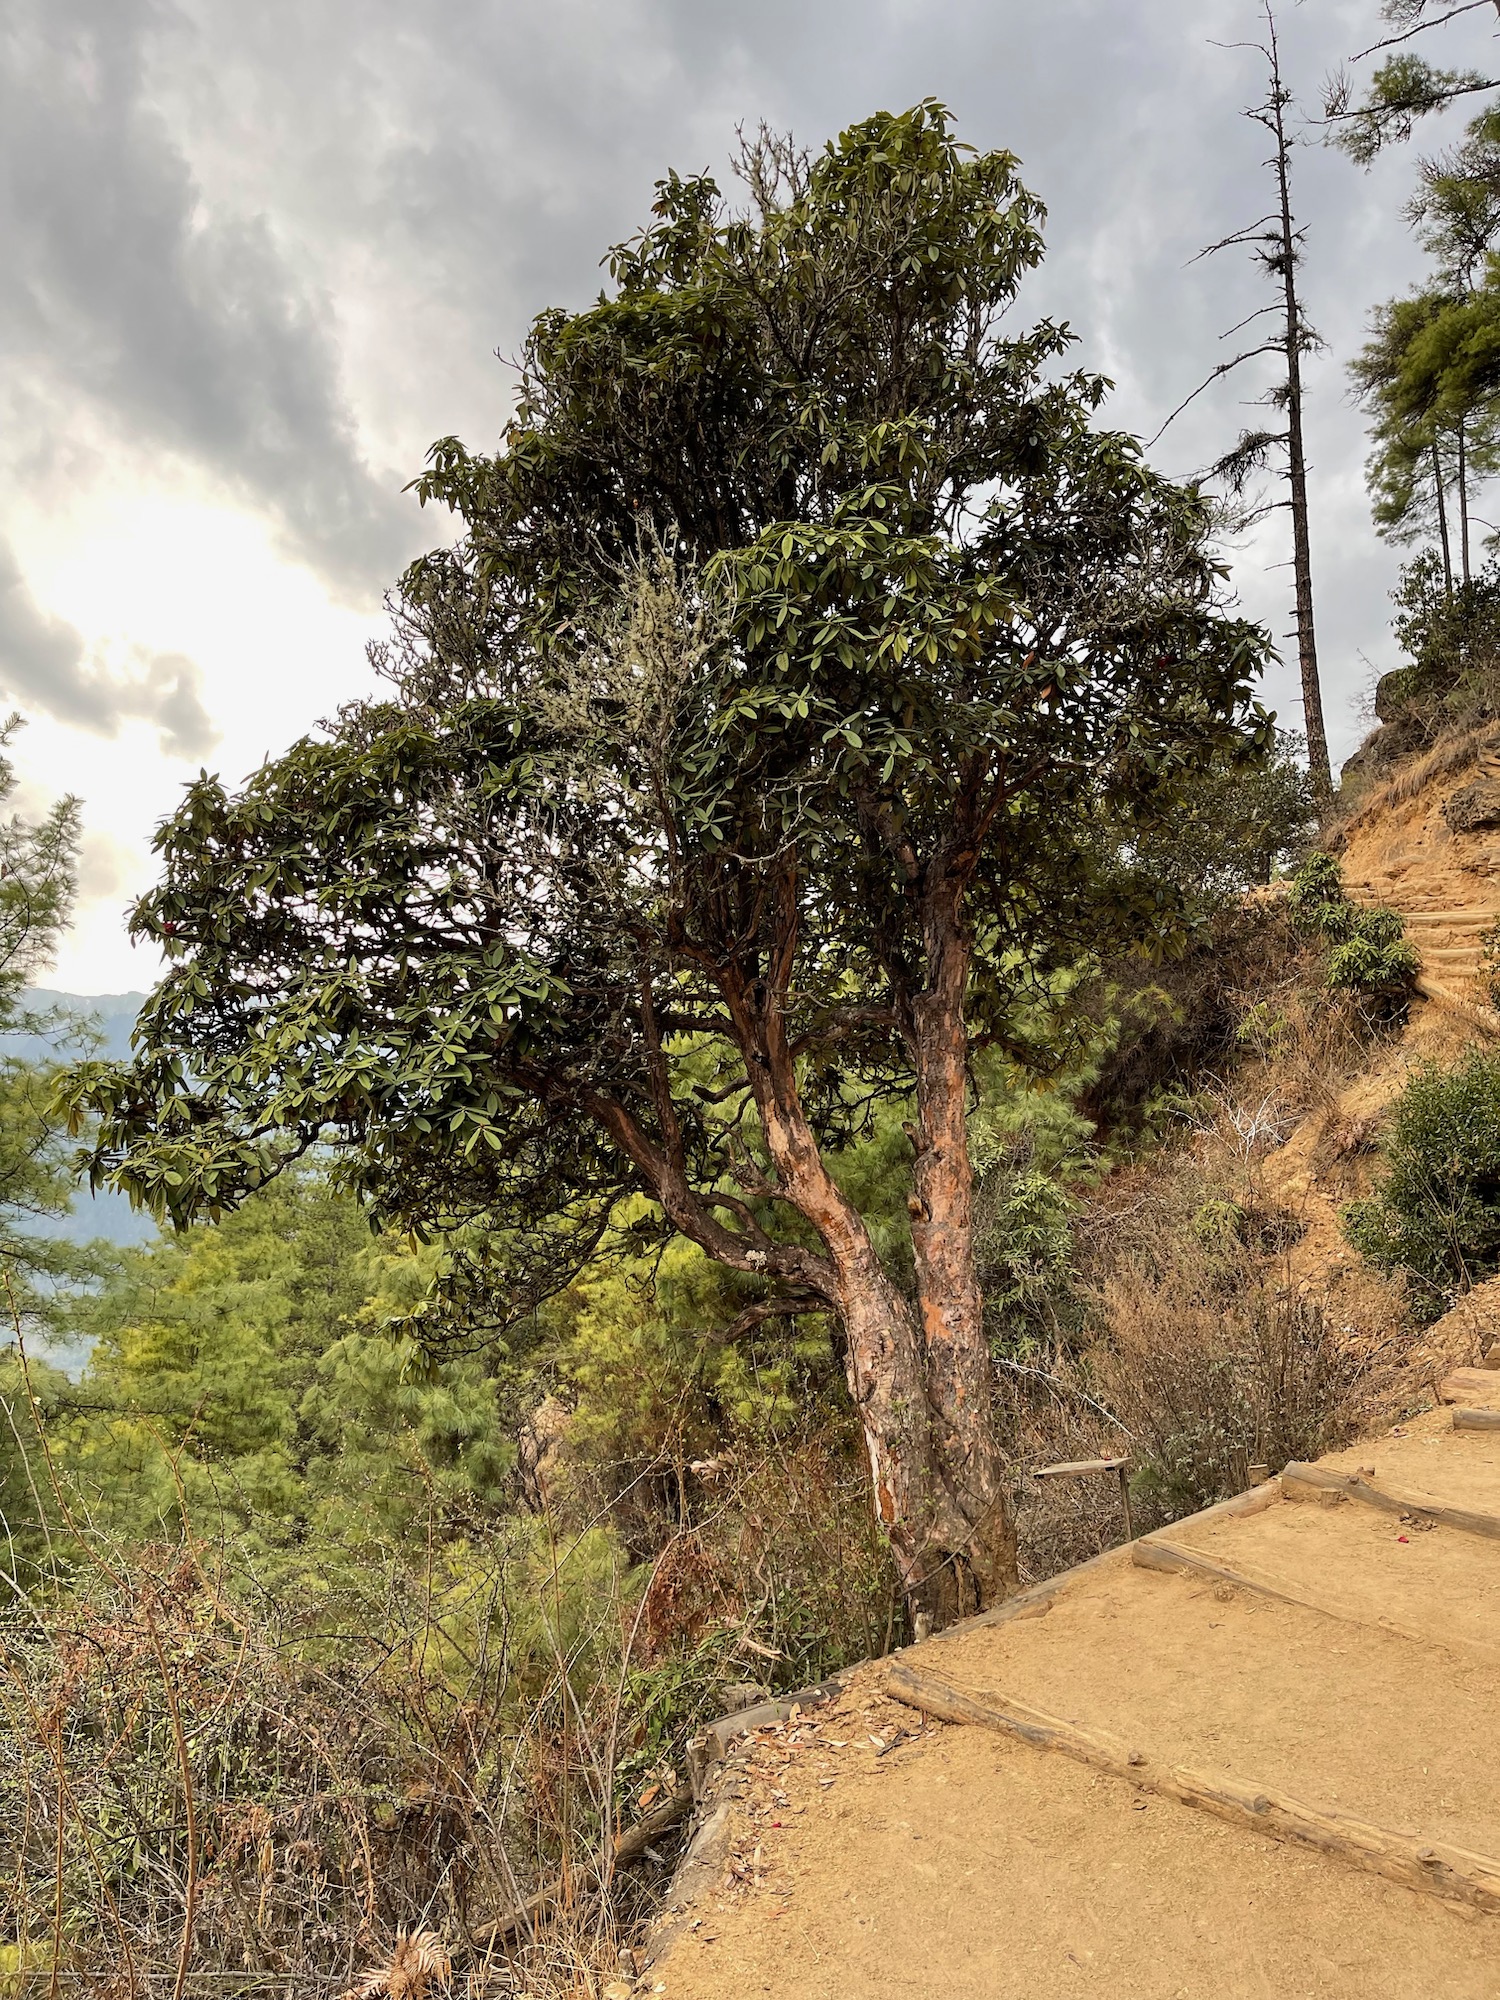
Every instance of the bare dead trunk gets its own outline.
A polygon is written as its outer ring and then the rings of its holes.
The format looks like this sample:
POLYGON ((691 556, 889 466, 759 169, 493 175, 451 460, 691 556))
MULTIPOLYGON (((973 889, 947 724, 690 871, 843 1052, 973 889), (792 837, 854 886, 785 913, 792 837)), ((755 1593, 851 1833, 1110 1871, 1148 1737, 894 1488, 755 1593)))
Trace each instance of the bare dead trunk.
POLYGON ((1295 283, 1300 244, 1290 203, 1289 145, 1283 113, 1289 98, 1281 79, 1275 21, 1267 6, 1272 85, 1269 101, 1270 121, 1276 141, 1275 165, 1279 199, 1280 244, 1271 268, 1279 268, 1283 292, 1289 499, 1292 523, 1295 618, 1309 774, 1320 816, 1332 805, 1333 789, 1315 634, 1301 362, 1306 333, 1295 283))

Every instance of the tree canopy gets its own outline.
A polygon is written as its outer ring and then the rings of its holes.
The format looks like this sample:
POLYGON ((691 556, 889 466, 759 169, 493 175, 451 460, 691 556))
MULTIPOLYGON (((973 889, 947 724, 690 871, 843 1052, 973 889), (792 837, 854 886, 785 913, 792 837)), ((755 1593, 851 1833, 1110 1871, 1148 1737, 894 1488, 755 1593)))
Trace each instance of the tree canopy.
POLYGON ((1356 103, 1353 80, 1346 67, 1331 78, 1325 92, 1325 118, 1330 124, 1332 141, 1362 165, 1369 166, 1386 145, 1407 141, 1421 119, 1454 104, 1488 94, 1500 86, 1500 79, 1470 68, 1443 68, 1409 46, 1415 38, 1471 13, 1491 11, 1500 16, 1498 0, 1457 0, 1445 6, 1437 0, 1382 0, 1380 16, 1394 31, 1365 50, 1355 60, 1390 49, 1372 74, 1361 99, 1356 103))
POLYGON ((1016 1005, 1050 969, 1126 939, 1165 944, 1185 919, 1181 899, 1137 855, 1204 763, 1257 754, 1269 732, 1252 699, 1268 641, 1227 607, 1201 496, 1156 476, 1130 438, 1097 426, 1103 379, 1066 366, 1068 329, 1004 325, 1022 277, 1041 258, 1040 211, 1008 155, 961 148, 936 104, 855 125, 814 159, 764 134, 740 161, 748 207, 736 211, 708 177, 661 182, 653 224, 612 256, 613 291, 582 314, 544 313, 528 341, 518 410, 493 457, 440 442, 419 491, 459 515, 463 539, 407 572, 377 661, 387 692, 350 708, 234 791, 205 775, 159 834, 164 876, 132 918, 171 962, 141 1017, 135 1063, 77 1070, 71 1105, 100 1119, 91 1168, 178 1223, 232 1205, 292 1161, 333 1143, 339 1176, 381 1221, 447 1234, 452 1251, 426 1332, 472 1337, 525 1311, 580 1267, 624 1195, 651 1198, 643 1229, 679 1231, 744 1278, 747 1315, 830 1309, 842 1322, 868 1433, 961 1430, 983 1391, 964 1130, 968 1051, 994 1044, 1031 1058, 1016 1005), (828 1161, 890 1095, 911 1098, 918 1334, 828 1161), (880 1371, 923 1344, 937 1372, 923 1392, 880 1371))
POLYGON ((1455 487, 1466 510, 1468 488, 1500 467, 1500 409, 1495 398, 1500 382, 1500 288, 1489 282, 1467 296, 1435 289, 1387 303, 1372 318, 1373 337, 1349 369, 1358 391, 1373 415, 1373 449, 1367 469, 1377 527, 1392 539, 1405 542, 1436 531, 1441 541, 1445 563, 1450 563, 1446 492, 1455 487))
POLYGON ((13 802, 18 780, 6 750, 22 722, 14 714, 0 726, 0 1257, 11 1291, 0 1299, 0 1324, 19 1319, 44 1325, 53 1320, 61 1290, 97 1269, 92 1256, 57 1233, 54 1225, 70 1211, 74 1182, 52 1101, 57 1064, 35 1059, 37 1034, 50 1032, 62 1046, 78 1039, 66 1023, 45 1018, 26 1003, 26 989, 51 962, 73 902, 80 802, 67 795, 34 821, 2 810, 13 802))

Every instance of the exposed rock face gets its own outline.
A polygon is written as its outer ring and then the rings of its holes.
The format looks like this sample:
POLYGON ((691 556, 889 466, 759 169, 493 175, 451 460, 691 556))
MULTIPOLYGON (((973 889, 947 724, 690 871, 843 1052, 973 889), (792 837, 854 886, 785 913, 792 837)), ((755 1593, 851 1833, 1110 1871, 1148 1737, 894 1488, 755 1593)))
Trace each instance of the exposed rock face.
POLYGON ((1429 1329, 1427 1339, 1436 1352, 1460 1362, 1500 1368, 1500 1278, 1492 1278, 1477 1286, 1463 1297, 1429 1329))
POLYGON ((1478 778, 1457 791, 1441 808, 1443 818, 1453 833, 1464 833, 1500 825, 1500 783, 1490 778, 1478 778))

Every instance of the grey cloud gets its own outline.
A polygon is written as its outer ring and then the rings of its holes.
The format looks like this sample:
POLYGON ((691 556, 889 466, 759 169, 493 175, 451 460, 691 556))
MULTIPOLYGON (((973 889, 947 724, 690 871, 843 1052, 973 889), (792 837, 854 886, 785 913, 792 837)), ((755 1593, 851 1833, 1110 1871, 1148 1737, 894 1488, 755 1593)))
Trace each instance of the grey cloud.
MULTIPOLYGON (((379 348, 390 378, 369 392, 411 456, 442 430, 484 446, 504 422, 512 377, 483 356, 516 353, 533 312, 548 303, 581 304, 600 286, 600 253, 648 217, 651 182, 668 168, 723 170, 738 121, 765 119, 815 145, 856 117, 935 94, 952 105, 965 140, 1011 147, 1050 208, 1048 263, 1027 285, 1021 311, 1069 318, 1080 335, 1079 359, 1117 378, 1110 418, 1146 436, 1222 354, 1219 332, 1266 297, 1247 263, 1189 264, 1197 247, 1261 212, 1263 137, 1239 112, 1263 85, 1252 56, 1214 47, 1257 31, 1256 0, 912 0, 642 0, 560 0, 543 10, 512 0, 360 0, 309 8, 281 0, 253 9, 207 0, 211 41, 255 99, 276 193, 331 245, 357 240, 370 267, 361 281, 394 302, 379 348)), ((1399 216, 1410 158, 1382 162, 1371 177, 1313 143, 1298 158, 1298 194, 1310 232, 1307 294, 1333 352, 1311 370, 1318 582, 1327 678, 1340 748, 1353 748, 1368 656, 1389 652, 1386 597, 1396 562, 1370 531, 1360 488, 1363 420, 1348 404, 1339 363, 1358 345, 1367 308, 1405 283, 1418 262, 1399 216)), ((1307 102, 1376 15, 1376 0, 1282 10, 1289 73, 1307 102)), ((1240 405, 1262 385, 1247 376, 1200 400, 1153 454, 1167 470, 1186 473, 1220 455, 1247 417, 1240 405)), ((1284 633, 1290 599, 1274 521, 1236 565, 1247 608, 1284 633)), ((1283 670, 1269 691, 1290 724, 1298 723, 1296 673, 1283 670)))
MULTIPOLYGON (((1048 264, 1027 285, 1021 311, 1070 318, 1085 362, 1118 378, 1111 419, 1146 435, 1222 354, 1219 332, 1266 297, 1248 264, 1190 264, 1197 247, 1261 212, 1264 137, 1238 115, 1262 83, 1252 56, 1209 46, 1256 33, 1257 0, 687 0, 263 0, 160 0, 12 0, 0 56, 15 101, 5 107, 12 279, 0 271, 0 308, 31 365, 109 404, 144 435, 202 461, 260 505, 291 543, 364 589, 439 525, 402 514, 365 471, 359 439, 409 474, 428 440, 451 429, 484 446, 503 425, 513 380, 489 355, 515 352, 538 308, 584 302, 600 284, 599 255, 647 218, 652 180, 667 169, 723 168, 738 122, 763 118, 815 145, 854 118, 934 94, 952 105, 965 140, 1013 148, 1050 209, 1048 264)), ((1363 421, 1347 400, 1342 372, 1372 304, 1410 283, 1421 262, 1400 219, 1412 154, 1383 159, 1368 177, 1312 142, 1297 158, 1309 308, 1331 347, 1309 370, 1320 632, 1338 746, 1352 748, 1370 665, 1391 665, 1387 597, 1396 559, 1373 537, 1362 493, 1363 421)), ((1310 107, 1326 71, 1372 38, 1379 0, 1327 0, 1279 10, 1289 77, 1310 107)), ((1234 438, 1259 383, 1242 378, 1201 399, 1154 451, 1176 473, 1210 462, 1234 438)), ((1236 562, 1246 606, 1282 634, 1291 621, 1279 525, 1271 522, 1236 562)), ((1282 671, 1270 692, 1295 725, 1295 673, 1282 671)), ((1455 29, 1443 60, 1483 53, 1455 29)))
POLYGON ((148 61, 158 36, 183 24, 169 9, 141 0, 13 0, 0 43, 0 223, 8 250, 0 275, 0 325, 12 367, 48 385, 55 403, 80 393, 96 401, 135 441, 184 456, 266 511, 290 548, 340 586, 367 601, 410 547, 410 510, 365 467, 339 384, 336 342, 329 303, 291 275, 266 217, 208 208, 173 133, 151 103, 148 61))
POLYGON ((187 759, 206 753, 218 737, 201 700, 201 677, 195 664, 182 655, 134 652, 133 671, 121 674, 87 657, 83 638, 71 625, 47 615, 36 603, 11 552, 0 544, 0 688, 8 700, 101 735, 114 736, 126 720, 141 719, 157 728, 162 754, 187 759))

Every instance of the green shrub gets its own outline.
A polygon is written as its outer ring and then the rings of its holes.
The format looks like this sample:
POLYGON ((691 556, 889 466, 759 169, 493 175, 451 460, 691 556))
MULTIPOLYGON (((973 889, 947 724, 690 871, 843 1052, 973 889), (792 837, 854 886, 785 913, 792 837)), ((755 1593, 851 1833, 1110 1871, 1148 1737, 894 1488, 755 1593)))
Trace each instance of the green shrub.
POLYGON ((1380 722, 1403 731, 1413 749, 1449 725, 1469 726, 1500 711, 1500 561, 1492 555, 1476 575, 1456 585, 1444 576, 1437 551, 1427 550, 1403 568, 1393 599, 1396 609, 1392 633, 1411 663, 1383 677, 1376 691, 1376 714, 1380 722))
POLYGON ((1414 1076, 1397 1102, 1384 1148, 1385 1172, 1374 1194, 1345 1211, 1345 1233, 1360 1253, 1383 1270, 1406 1272, 1432 1309, 1500 1268, 1500 1054, 1478 1051, 1453 1069, 1428 1064, 1414 1076))
POLYGON ((997 1161, 981 1172, 975 1203, 977 1260, 991 1342, 996 1352, 1013 1358, 1030 1351, 1040 1338, 1056 1330, 1057 1309, 1067 1303, 1072 1253, 1072 1230, 1079 1204, 1055 1176, 1024 1157, 997 1161))
POLYGON ((1326 852, 1314 851, 1295 873, 1288 900, 1300 927, 1316 929, 1326 933, 1327 923, 1334 912, 1348 907, 1342 883, 1341 871, 1337 860, 1326 852))
POLYGON ((1190 1227, 1192 1235, 1200 1243, 1211 1245, 1222 1242, 1242 1240, 1248 1213, 1241 1204, 1221 1198, 1210 1200, 1201 1205, 1191 1218, 1190 1227))
POLYGON ((1332 948, 1326 975, 1330 987, 1369 993, 1398 993, 1410 989, 1421 967, 1417 951, 1404 936, 1404 921, 1398 911, 1382 908, 1355 912, 1347 936, 1332 948))
POLYGON ((1381 1000, 1404 1001, 1420 969, 1419 955, 1405 937, 1404 919, 1398 911, 1385 907, 1364 908, 1350 902, 1344 892, 1338 862, 1326 853, 1314 852, 1298 871, 1288 898, 1299 930, 1319 936, 1330 949, 1326 977, 1329 987, 1381 1000))

